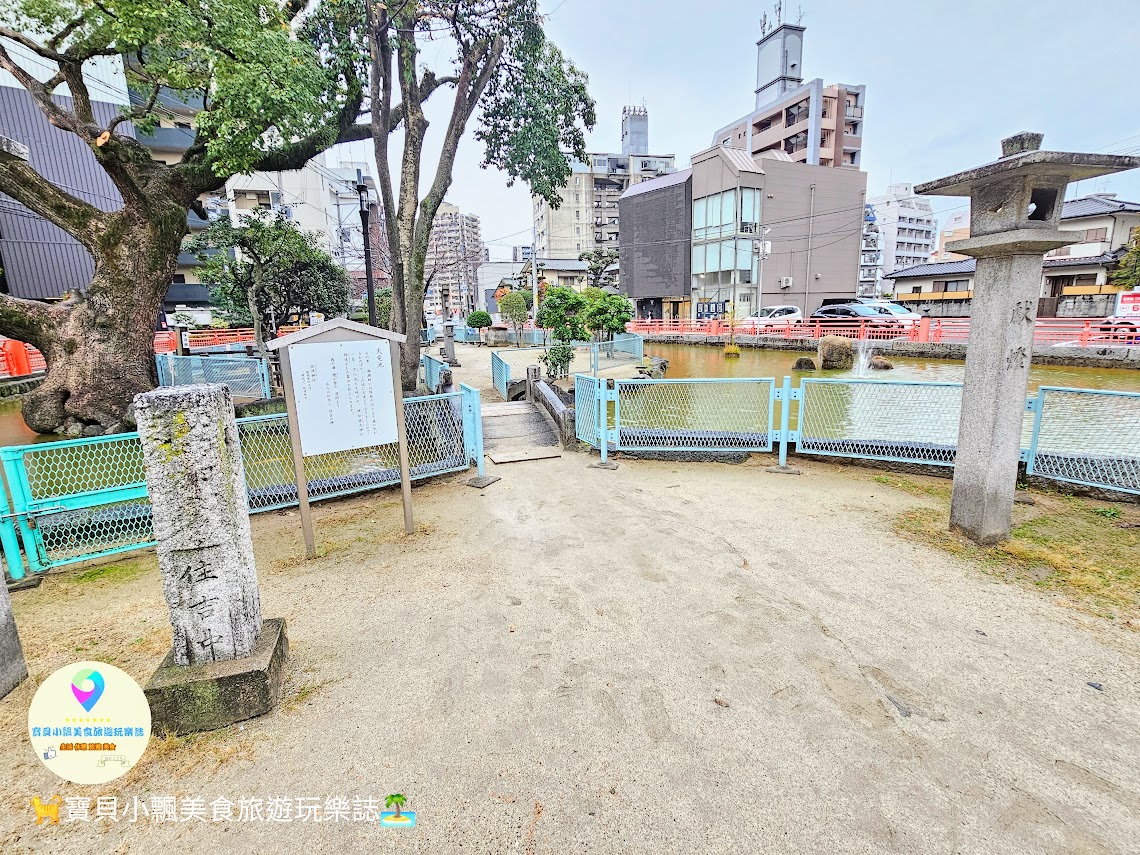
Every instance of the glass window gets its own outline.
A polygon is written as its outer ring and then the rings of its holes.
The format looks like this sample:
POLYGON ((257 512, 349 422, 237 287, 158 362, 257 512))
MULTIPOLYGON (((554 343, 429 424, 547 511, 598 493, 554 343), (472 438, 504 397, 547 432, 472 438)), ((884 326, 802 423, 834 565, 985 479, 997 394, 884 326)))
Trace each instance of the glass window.
POLYGON ((759 202, 758 191, 753 189, 743 189, 741 200, 741 224, 754 224, 759 222, 758 212, 759 202))
POLYGON ((721 242, 721 261, 720 270, 729 271, 733 269, 734 265, 735 251, 735 241, 730 240, 721 242))
POLYGON ((691 266, 691 272, 694 274, 704 273, 706 269, 705 265, 706 255, 705 250, 703 245, 698 245, 693 247, 692 251, 691 266))
POLYGON ((741 270, 751 270, 752 264, 752 248, 751 241, 745 240, 736 240, 736 267, 741 270))
POLYGON ((735 219, 735 190, 730 190, 721 194, 721 224, 725 226, 731 226, 728 231, 722 230, 721 234, 726 234, 734 231, 735 219))
POLYGON ((705 246, 706 254, 706 264, 705 271, 710 272, 720 271, 720 245, 717 243, 710 243, 705 246))
POLYGON ((706 236, 706 220, 707 200, 706 198, 695 199, 693 205, 693 223, 694 235, 698 238, 702 238, 706 236))

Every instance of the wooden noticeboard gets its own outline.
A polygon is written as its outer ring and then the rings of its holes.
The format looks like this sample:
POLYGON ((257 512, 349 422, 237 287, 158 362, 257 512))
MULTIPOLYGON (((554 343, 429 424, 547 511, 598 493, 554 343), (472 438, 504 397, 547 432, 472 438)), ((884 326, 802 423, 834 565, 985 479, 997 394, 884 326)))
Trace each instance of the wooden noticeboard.
POLYGON ((405 531, 413 532, 409 466, 400 371, 400 346, 405 336, 338 318, 293 333, 268 343, 267 348, 280 351, 282 382, 285 394, 300 511, 307 558, 315 557, 316 549, 303 458, 398 442, 405 531))

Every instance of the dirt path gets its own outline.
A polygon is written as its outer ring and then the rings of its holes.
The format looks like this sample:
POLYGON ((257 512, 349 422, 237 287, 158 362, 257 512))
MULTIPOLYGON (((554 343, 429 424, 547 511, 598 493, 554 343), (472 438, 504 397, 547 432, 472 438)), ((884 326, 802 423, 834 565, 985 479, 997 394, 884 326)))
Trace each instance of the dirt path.
MULTIPOLYGON (((893 515, 926 501, 876 483, 871 473, 808 462, 802 477, 765 474, 760 457, 740 466, 624 461, 615 473, 588 469, 585 454, 487 469, 504 480, 479 493, 457 476, 415 489, 418 534, 403 537, 397 493, 385 492, 318 507, 319 560, 303 563, 296 513, 257 515, 253 525, 265 615, 287 617, 292 654, 286 701, 271 715, 188 741, 153 741, 140 766, 108 788, 62 786, 33 756, 25 728, 34 680, 0 702, 0 768, 6 769, 0 805, 0 850, 7 852, 357 852, 1120 853, 1140 851, 1140 695, 1137 636, 1060 606, 1046 595, 995 581, 973 566, 891 534, 893 515), (31 795, 201 798, 206 799, 376 797, 399 791, 417 814, 417 829, 399 832, 364 822, 96 823, 33 826, 31 795)), ((109 661, 145 681, 170 643, 169 627, 153 556, 144 554, 116 565, 50 575, 39 589, 14 595, 16 617, 35 678, 81 657, 109 661)))

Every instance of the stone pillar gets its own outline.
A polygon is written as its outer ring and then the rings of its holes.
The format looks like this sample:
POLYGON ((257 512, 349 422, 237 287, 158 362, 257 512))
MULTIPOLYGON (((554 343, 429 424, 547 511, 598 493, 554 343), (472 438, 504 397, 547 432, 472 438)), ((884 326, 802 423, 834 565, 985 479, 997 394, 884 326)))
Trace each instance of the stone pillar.
POLYGON ((160 389, 136 397, 136 416, 143 452, 160 570, 174 633, 174 662, 179 665, 200 664, 246 657, 256 645, 262 622, 259 594, 253 555, 243 463, 230 391, 225 385, 194 385, 160 389))
POLYGON ((1025 132, 1002 140, 1002 156, 998 161, 915 187, 919 194, 970 196, 971 237, 948 244, 948 250, 977 258, 951 505, 950 525, 981 544, 992 544, 1009 536, 1021 441, 1021 435, 1042 273, 1042 256, 1046 251, 1080 241, 1078 235, 1058 229, 1067 183, 1140 166, 1140 157, 1039 151, 1043 135, 1025 132))
POLYGON ((990 256, 978 255, 974 285, 951 506, 951 526, 981 543, 995 543, 1009 536, 1021 445, 1022 429, 1042 267, 1042 254, 1038 253, 990 256))
POLYGON ((444 337, 443 356, 448 365, 452 367, 461 367, 457 360, 455 352, 454 324, 449 321, 444 324, 444 337))
POLYGON ((0 698, 4 697, 27 677, 27 669, 12 610, 10 596, 0 573, 0 698))
POLYGON ((288 648, 283 620, 262 620, 259 591, 253 553, 243 461, 230 391, 224 384, 165 387, 136 397, 135 405, 161 576, 173 628, 173 647, 145 688, 156 730, 183 733, 214 729, 266 712, 277 702, 288 648))

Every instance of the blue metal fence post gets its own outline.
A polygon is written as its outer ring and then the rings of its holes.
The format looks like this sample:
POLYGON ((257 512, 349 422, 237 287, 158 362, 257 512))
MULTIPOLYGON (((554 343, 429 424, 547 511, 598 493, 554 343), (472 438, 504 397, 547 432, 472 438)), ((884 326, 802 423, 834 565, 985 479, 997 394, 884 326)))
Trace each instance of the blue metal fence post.
POLYGON ((260 359, 259 362, 260 373, 263 395, 265 399, 271 398, 271 391, 268 365, 265 359, 260 359))
POLYGON ((8 484, 12 500, 12 517, 24 547, 24 551, 29 569, 33 572, 41 572, 47 569, 39 555, 38 540, 27 517, 29 500, 24 476, 25 472, 22 456, 24 451, 19 447, 9 447, 0 450, 3 462, 4 474, 8 484))
POLYGON ((791 376, 784 376, 782 387, 780 391, 781 409, 780 445, 779 460, 779 466, 786 466, 790 432, 790 411, 792 396, 791 376))
POLYGON ((8 573, 14 581, 21 579, 25 576, 24 563, 19 546, 14 517, 8 500, 7 489, 0 488, 0 546, 8 573))
POLYGON ((1046 391, 1039 387, 1035 398, 1031 400, 1034 416, 1032 431, 1026 461, 1026 475, 1033 475, 1036 452, 1042 422, 1046 391))
POLYGON ((605 381, 595 378, 596 388, 596 397, 599 414, 597 431, 602 463, 606 463, 608 459, 608 444, 609 440, 608 421, 608 392, 605 381))
POLYGON ((481 403, 478 390, 465 384, 461 384, 460 388, 463 395, 463 418, 465 442, 469 459, 475 461, 478 477, 484 477, 484 467, 483 435, 481 420, 481 403))

